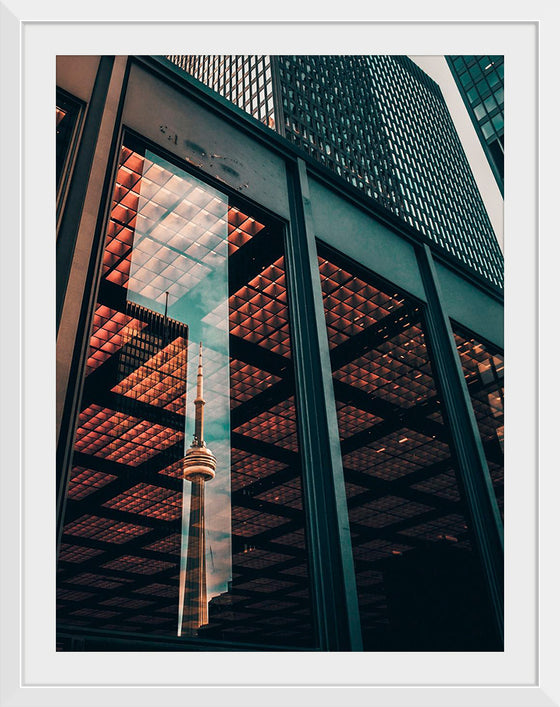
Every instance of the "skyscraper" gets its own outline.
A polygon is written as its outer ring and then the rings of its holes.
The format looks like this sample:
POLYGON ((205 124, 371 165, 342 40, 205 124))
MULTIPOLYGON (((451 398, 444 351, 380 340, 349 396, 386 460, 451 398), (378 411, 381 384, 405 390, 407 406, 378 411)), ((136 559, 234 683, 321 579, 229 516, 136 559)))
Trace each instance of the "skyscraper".
POLYGON ((503 196, 504 166, 504 56, 464 56, 454 55, 446 57, 448 64, 480 140, 500 190, 503 196))
POLYGON ((458 260, 498 287, 503 286, 503 257, 439 86, 406 56, 194 56, 168 56, 174 63, 278 132, 318 161, 373 199, 384 210, 399 218, 438 250, 458 260))

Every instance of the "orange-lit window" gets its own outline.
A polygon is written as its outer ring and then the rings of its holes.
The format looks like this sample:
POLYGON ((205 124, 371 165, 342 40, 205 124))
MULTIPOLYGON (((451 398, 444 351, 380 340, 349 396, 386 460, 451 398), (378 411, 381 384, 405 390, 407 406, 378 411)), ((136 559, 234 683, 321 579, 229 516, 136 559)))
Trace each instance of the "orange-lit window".
POLYGON ((494 347, 480 341, 475 337, 468 334, 455 326, 455 339, 475 416, 477 422, 497 501, 503 519, 504 513, 504 355, 494 347))
POLYGON ((60 627, 92 627, 108 631, 152 633, 175 640, 185 637, 244 642, 265 646, 312 647, 314 642, 310 607, 304 515, 282 226, 277 221, 238 202, 128 137, 121 153, 106 232, 97 301, 94 308, 73 455, 58 572, 57 615, 60 627), (204 442, 216 460, 215 476, 205 476, 203 502, 194 478, 183 470, 183 458, 193 441, 199 346, 202 342, 204 442), (193 625, 192 576, 203 577, 206 585, 199 624, 193 625), (192 570, 191 547, 199 547, 203 527, 205 568, 192 570), (204 523, 193 512, 203 503, 204 523))
POLYGON ((372 275, 349 265, 339 256, 319 247, 319 265, 332 368, 363 639, 365 650, 484 650, 492 644, 487 629, 488 614, 479 566, 473 551, 462 497, 455 473, 455 459, 424 332, 422 306, 372 275))

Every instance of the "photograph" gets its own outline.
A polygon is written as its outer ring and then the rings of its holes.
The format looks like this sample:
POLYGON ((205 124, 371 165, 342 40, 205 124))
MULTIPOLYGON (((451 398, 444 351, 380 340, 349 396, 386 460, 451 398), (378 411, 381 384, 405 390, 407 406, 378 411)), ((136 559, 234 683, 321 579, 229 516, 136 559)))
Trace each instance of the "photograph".
MULTIPOLYGON (((503 651, 504 236, 493 227, 441 87, 412 57, 387 55, 172 55, 168 56, 58 56, 56 117, 57 211, 57 651, 250 650, 279 651, 503 651)), ((502 200, 504 153, 504 56, 430 57, 472 123, 492 183, 487 202, 502 200)))
POLYGON ((554 344, 541 342, 553 332, 554 237, 555 176, 552 122, 551 8, 537 2, 528 19, 512 9, 494 21, 477 1, 465 16, 434 1, 420 8, 405 0, 399 20, 392 9, 299 8, 294 17, 270 7, 146 5, 136 7, 41 5, 35 0, 1 0, 0 279, 2 314, 0 515, 2 519, 0 605, 0 707, 513 707, 560 707, 557 664, 556 517, 554 344))

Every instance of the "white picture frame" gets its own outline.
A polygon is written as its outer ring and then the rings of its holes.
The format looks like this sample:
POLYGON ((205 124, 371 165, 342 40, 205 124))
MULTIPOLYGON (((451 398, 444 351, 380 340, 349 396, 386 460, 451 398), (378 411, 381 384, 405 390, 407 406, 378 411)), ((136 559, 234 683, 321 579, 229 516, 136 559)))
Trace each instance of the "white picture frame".
MULTIPOLYGON (((376 16, 341 22, 333 10, 330 23, 305 24, 319 16, 328 21, 327 9, 300 8, 300 21, 276 22, 275 9, 220 6, 192 8, 175 2, 163 8, 143 3, 129 18, 130 6, 96 2, 95 6, 50 5, 14 0, 2 4, 2 313, 2 380, 2 632, 1 705, 136 705, 319 705, 486 705, 521 706, 560 705, 555 635, 559 627, 555 587, 554 499, 558 497, 558 482, 552 461, 554 410, 537 414, 537 286, 555 281, 554 258, 545 256, 549 242, 541 241, 540 282, 537 278, 537 188, 542 192, 540 226, 555 231, 546 207, 554 205, 552 154, 541 153, 545 177, 538 179, 537 138, 558 136, 549 129, 555 112, 545 115, 546 91, 554 85, 552 43, 543 44, 543 35, 552 33, 554 13, 543 1, 526 9, 540 19, 485 22, 490 8, 479 3, 452 9, 435 2, 423 8, 421 18, 414 3, 402 2, 398 15, 412 19, 397 23, 395 8, 376 8, 376 16), (506 60, 506 146, 505 256, 506 262, 506 649, 503 654, 460 654, 82 653, 56 653, 54 637, 54 396, 54 126, 52 119, 55 81, 54 60, 57 54, 178 54, 187 43, 191 53, 365 53, 422 54, 504 53, 506 60), (537 455, 538 422, 541 430, 542 453, 537 455), (537 56, 541 57, 538 100, 537 56), (250 16, 264 23, 249 25, 250 16), (537 458, 543 471, 537 480, 537 458)), ((551 351, 542 351, 541 405, 551 400, 555 370, 551 351)), ((554 326, 551 307, 541 295, 543 331, 554 326)))

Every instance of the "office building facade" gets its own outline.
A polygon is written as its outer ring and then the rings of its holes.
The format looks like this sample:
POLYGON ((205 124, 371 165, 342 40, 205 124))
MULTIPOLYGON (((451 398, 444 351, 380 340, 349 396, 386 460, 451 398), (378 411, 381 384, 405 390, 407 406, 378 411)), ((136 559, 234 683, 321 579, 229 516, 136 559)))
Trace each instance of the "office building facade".
POLYGON ((504 57, 499 55, 482 55, 478 56, 455 55, 445 57, 454 78, 484 150, 497 183, 503 196, 504 190, 504 57))
POLYGON ((198 56, 169 56, 174 63, 284 136, 307 153, 407 223, 437 248, 458 259, 497 286, 503 286, 503 257, 439 86, 406 56, 198 56))
POLYGON ((162 57, 58 57, 57 94, 79 107, 74 128, 59 139, 65 158, 59 180, 57 246, 57 650, 244 650, 303 651, 501 650, 503 646, 503 299, 500 288, 397 214, 269 127, 268 103, 260 121, 245 113, 162 57), (211 461, 202 481, 193 471, 199 454, 211 461), (196 619, 185 603, 190 584, 195 584, 196 619), (199 359, 203 342, 204 394, 199 359))

